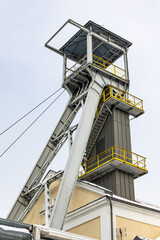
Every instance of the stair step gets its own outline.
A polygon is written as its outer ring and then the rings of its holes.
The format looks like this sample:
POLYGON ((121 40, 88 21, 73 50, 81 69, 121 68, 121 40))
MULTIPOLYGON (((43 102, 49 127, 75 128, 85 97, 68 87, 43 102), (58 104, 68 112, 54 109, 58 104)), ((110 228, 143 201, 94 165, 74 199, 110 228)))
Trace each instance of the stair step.
POLYGON ((95 126, 97 123, 102 123, 104 121, 104 117, 103 119, 97 119, 96 124, 95 122, 95 126))
POLYGON ((95 121, 96 121, 93 126, 88 142, 86 149, 86 153, 87 157, 88 157, 92 150, 98 137, 101 130, 104 122, 107 117, 109 112, 108 111, 104 105, 102 105, 102 109, 103 108, 99 114, 99 115, 95 121))

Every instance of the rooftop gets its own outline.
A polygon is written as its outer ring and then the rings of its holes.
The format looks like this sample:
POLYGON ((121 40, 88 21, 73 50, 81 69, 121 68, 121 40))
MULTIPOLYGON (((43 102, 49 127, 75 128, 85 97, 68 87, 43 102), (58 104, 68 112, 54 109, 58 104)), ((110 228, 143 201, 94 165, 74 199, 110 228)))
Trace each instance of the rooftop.
MULTIPOLYGON (((87 43, 86 39, 87 33, 81 29, 77 32, 77 33, 62 46, 59 50, 67 55, 71 56, 72 58, 76 60, 76 61, 81 59, 86 55, 87 51, 87 43)), ((121 50, 116 48, 105 42, 104 42, 97 38, 93 36, 92 38, 93 54, 94 54, 99 57, 112 63, 122 55, 123 53, 121 50)), ((132 44, 132 43, 99 25, 90 20, 83 26, 87 29, 97 34, 102 37, 106 38, 106 39, 122 48, 129 48, 132 44)))

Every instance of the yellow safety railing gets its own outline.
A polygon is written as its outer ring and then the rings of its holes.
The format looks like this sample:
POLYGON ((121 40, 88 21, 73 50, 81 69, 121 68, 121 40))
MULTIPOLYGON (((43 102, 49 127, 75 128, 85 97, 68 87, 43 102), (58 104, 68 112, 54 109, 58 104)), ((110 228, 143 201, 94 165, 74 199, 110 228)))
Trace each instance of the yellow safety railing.
MULTIPOLYGON (((125 70, 105 60, 93 54, 93 58, 92 63, 94 66, 98 67, 115 75, 125 80, 126 79, 125 76, 125 70)), ((67 76, 71 74, 69 73, 72 73, 76 71, 81 65, 86 63, 87 61, 87 57, 85 54, 85 56, 69 68, 67 66, 66 75, 67 76)))
POLYGON ((125 80, 126 79, 125 74, 125 70, 105 60, 93 54, 93 65, 94 65, 113 74, 125 80))
MULTIPOLYGON (((125 80, 125 70, 105 60, 93 54, 93 58, 92 63, 94 66, 98 67, 115 75, 125 80)), ((87 57, 85 54, 85 56, 69 68, 67 68, 66 73, 66 75, 68 75, 73 72, 74 72, 83 64, 87 62, 87 57)))
POLYGON ((123 164, 127 164, 143 170, 147 171, 146 166, 146 158, 137 154, 121 148, 116 146, 113 146, 101 153, 86 161, 82 166, 84 170, 80 171, 79 173, 79 177, 81 177, 95 170, 109 162, 116 160, 120 161, 123 164))
POLYGON ((104 102, 105 102, 110 98, 112 97, 125 103, 131 106, 139 109, 143 111, 143 100, 139 98, 138 98, 133 95, 118 88, 113 86, 110 86, 104 90, 100 98, 99 103, 96 114, 97 115, 103 103, 104 102))

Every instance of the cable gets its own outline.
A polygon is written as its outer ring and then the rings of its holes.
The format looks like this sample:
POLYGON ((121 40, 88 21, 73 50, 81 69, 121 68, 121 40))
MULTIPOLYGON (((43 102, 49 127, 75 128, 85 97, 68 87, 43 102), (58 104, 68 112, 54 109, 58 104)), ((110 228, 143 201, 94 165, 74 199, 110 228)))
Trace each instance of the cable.
POLYGON ((24 115, 15 122, 12 124, 10 126, 0 133, 0 136, 3 134, 15 125, 28 115, 41 105, 54 95, 62 89, 62 87, 60 88, 53 93, 48 97, 41 102, 36 106, 24 115))
POLYGON ((65 90, 64 90, 55 98, 57 99, 54 99, 42 113, 28 126, 16 139, 12 142, 0 156, 1 158, 16 142, 24 135, 25 131, 26 133, 28 129, 42 116, 54 102, 63 94, 65 90))

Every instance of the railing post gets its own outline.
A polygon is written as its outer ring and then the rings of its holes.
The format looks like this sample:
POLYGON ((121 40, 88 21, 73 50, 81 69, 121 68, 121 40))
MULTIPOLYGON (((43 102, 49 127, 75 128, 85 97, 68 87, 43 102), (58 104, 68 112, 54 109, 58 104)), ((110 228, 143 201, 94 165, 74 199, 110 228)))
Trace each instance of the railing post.
POLYGON ((125 161, 125 149, 123 149, 123 157, 124 159, 123 160, 125 161))
POLYGON ((99 155, 97 155, 97 167, 99 167, 99 155))
POLYGON ((114 73, 116 76, 116 68, 114 64, 114 73))
POLYGON ((87 170, 86 167, 86 160, 85 162, 85 174, 87 170))
POLYGON ((138 158, 138 154, 137 157, 137 168, 139 165, 138 158))
POLYGON ((146 158, 144 158, 144 168, 146 168, 146 158))
POLYGON ((106 99, 105 98, 105 89, 103 92, 103 101, 104 103, 106 99))
POLYGON ((103 59, 103 67, 105 70, 105 61, 103 59))

